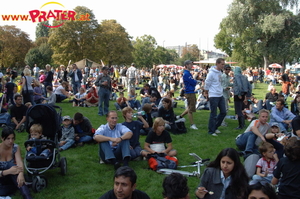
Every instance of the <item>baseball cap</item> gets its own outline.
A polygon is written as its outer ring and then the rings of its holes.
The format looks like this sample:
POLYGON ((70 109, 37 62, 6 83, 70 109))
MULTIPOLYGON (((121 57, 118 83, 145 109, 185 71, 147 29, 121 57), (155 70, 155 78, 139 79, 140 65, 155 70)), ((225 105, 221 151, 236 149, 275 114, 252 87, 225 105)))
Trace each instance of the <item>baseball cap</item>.
POLYGON ((231 66, 227 64, 227 65, 224 66, 224 69, 228 69, 227 68, 231 69, 231 66))
POLYGON ((193 61, 187 60, 184 62, 184 66, 188 65, 192 63, 193 65, 193 61))
POLYGON ((71 117, 69 116, 64 116, 63 118, 63 122, 65 120, 71 120, 71 117))
POLYGON ((275 126, 279 128, 279 124, 277 122, 273 122, 271 125, 271 127, 275 126))

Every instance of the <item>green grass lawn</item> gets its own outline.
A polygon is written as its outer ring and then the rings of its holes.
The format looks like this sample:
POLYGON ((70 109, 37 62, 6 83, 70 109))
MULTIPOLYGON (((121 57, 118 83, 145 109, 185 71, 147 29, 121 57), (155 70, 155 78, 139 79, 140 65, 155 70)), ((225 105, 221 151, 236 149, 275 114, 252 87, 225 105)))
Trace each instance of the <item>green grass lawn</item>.
MULTIPOLYGON (((73 199, 98 198, 107 191, 113 188, 113 180, 114 170, 113 165, 99 164, 98 149, 98 144, 87 144, 81 147, 72 148, 66 151, 61 152, 61 156, 66 157, 68 165, 67 175, 63 176, 60 175, 60 168, 53 169, 49 170, 44 174, 48 181, 48 187, 39 193, 33 193, 34 199, 50 199, 54 198, 65 199, 73 199)), ((186 124, 188 131, 186 134, 176 135, 171 135, 173 140, 173 146, 178 152, 179 165, 187 165, 196 160, 188 154, 192 152, 197 154, 204 159, 209 157, 212 161, 222 149, 229 147, 236 148, 235 141, 235 137, 244 131, 234 129, 238 126, 237 120, 233 120, 225 119, 229 126, 218 128, 222 133, 217 137, 213 137, 207 133, 207 128, 209 115, 209 111, 205 110, 197 111, 194 115, 194 120, 199 130, 193 130, 189 129, 190 124, 187 117, 186 124)), ((147 161, 134 161, 129 163, 132 168, 136 171, 138 177, 137 184, 137 188, 144 191, 153 199, 157 199, 162 198, 162 182, 165 175, 160 174, 148 169, 147 161)), ((97 129, 101 125, 106 123, 105 117, 98 116, 98 107, 72 107, 72 103, 64 102, 58 104, 63 110, 62 115, 68 115, 73 116, 75 112, 80 112, 91 120, 93 127, 97 129)), ((267 92, 267 84, 257 84, 253 92, 258 99, 263 99, 267 92)), ((195 189, 199 183, 199 179, 195 177, 189 177, 188 182, 191 198, 193 198, 195 189)), ((21 146, 23 157, 25 153, 24 144, 27 137, 27 133, 17 133, 16 138, 16 142, 21 146)), ((174 114, 179 114, 184 111, 183 106, 183 101, 179 101, 174 114)), ((228 115, 234 115, 233 100, 231 99, 230 108, 228 115)), ((142 147, 146 137, 141 135, 140 140, 142 147)), ((120 123, 124 121, 120 111, 118 114, 120 123)), ((12 198, 16 199, 21 198, 20 194, 18 193, 12 198)), ((115 110, 112 100, 110 103, 110 109, 115 110)), ((186 168, 183 170, 193 171, 197 168, 186 168)), ((278 85, 276 90, 281 90, 278 85)), ((246 125, 250 124, 246 120, 246 125)), ((290 105, 290 98, 288 102, 290 105)))

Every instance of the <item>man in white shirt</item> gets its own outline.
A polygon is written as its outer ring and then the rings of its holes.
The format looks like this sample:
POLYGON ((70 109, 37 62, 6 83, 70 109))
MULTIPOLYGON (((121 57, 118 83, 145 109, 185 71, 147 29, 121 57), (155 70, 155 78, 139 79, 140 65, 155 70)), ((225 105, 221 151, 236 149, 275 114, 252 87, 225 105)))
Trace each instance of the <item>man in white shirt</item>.
POLYGON ((221 78, 222 74, 221 70, 223 70, 225 65, 225 60, 222 58, 218 58, 216 61, 216 66, 212 66, 209 70, 209 72, 205 81, 205 84, 204 89, 207 94, 208 92, 208 95, 210 103, 210 112, 211 110, 210 117, 208 127, 208 133, 212 135, 213 136, 219 136, 215 133, 221 133, 218 129, 226 115, 225 98, 224 100, 223 94, 223 90, 221 78), (219 108, 220 112, 218 116, 217 114, 217 108, 219 108))

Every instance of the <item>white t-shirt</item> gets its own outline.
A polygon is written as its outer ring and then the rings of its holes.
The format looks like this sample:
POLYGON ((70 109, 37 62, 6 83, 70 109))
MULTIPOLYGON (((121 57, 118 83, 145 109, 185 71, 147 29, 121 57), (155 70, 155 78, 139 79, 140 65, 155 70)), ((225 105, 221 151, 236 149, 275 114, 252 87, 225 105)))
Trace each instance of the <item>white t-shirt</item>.
MULTIPOLYGON (((268 131, 270 127, 268 123, 264 124, 260 123, 259 119, 255 120, 253 120, 247 128, 244 133, 251 131, 252 131, 252 127, 254 126, 258 128, 259 132, 263 135, 265 135, 268 131)), ((259 145, 262 141, 260 137, 258 137, 255 142, 255 143, 258 147, 259 145)))

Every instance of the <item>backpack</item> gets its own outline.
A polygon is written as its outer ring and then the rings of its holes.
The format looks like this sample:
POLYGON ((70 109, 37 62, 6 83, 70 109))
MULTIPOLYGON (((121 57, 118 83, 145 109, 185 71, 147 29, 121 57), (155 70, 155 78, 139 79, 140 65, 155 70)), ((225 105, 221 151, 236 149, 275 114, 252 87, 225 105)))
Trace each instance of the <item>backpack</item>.
POLYGON ((176 157, 172 157, 168 156, 163 153, 156 153, 154 154, 148 154, 147 157, 148 158, 148 162, 150 169, 154 170, 154 171, 165 168, 172 169, 176 169, 178 164, 178 161, 176 157))
POLYGON ((177 129, 176 127, 176 134, 182 134, 187 132, 187 129, 184 122, 177 122, 176 125, 177 129))

